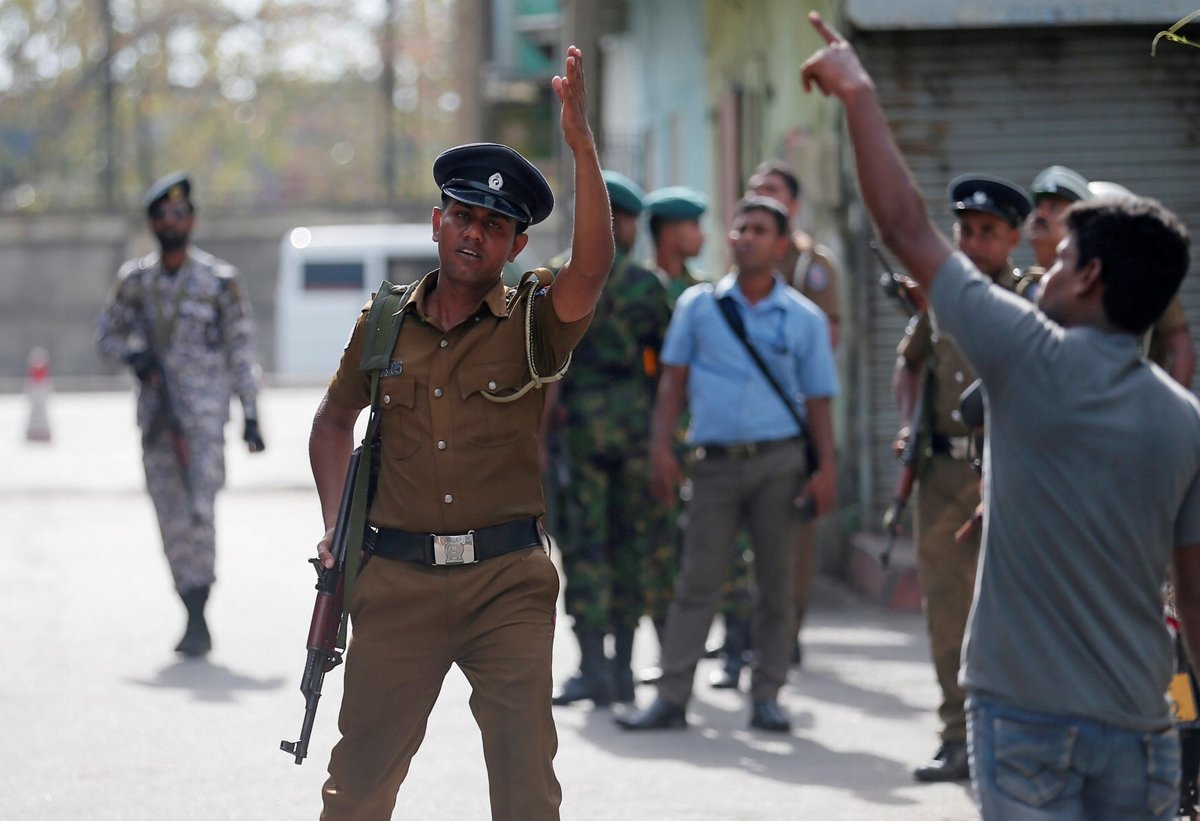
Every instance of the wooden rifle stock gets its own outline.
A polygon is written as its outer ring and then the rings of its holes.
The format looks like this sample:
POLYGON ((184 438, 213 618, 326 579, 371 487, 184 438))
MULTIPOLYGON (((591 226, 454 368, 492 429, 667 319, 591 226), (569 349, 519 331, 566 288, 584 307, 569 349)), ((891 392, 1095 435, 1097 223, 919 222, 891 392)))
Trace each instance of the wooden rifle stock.
POLYGON ((901 518, 912 492, 919 463, 920 455, 924 445, 921 434, 923 426, 924 410, 929 379, 927 370, 923 378, 914 407, 909 427, 910 431, 900 458, 901 469, 894 486, 892 499, 883 517, 883 528, 888 534, 888 539, 880 556, 880 563, 885 570, 888 566, 895 540, 901 529, 901 518))
POLYGON ((324 676, 342 662, 342 654, 335 647, 344 608, 344 575, 350 530, 351 508, 362 451, 360 446, 352 452, 336 520, 330 551, 334 561, 332 568, 322 568, 319 559, 310 559, 318 571, 317 592, 307 642, 307 657, 301 681, 300 689, 305 698, 305 710, 299 740, 295 742, 281 741, 280 749, 294 756, 297 766, 306 758, 319 700, 321 696, 324 676))

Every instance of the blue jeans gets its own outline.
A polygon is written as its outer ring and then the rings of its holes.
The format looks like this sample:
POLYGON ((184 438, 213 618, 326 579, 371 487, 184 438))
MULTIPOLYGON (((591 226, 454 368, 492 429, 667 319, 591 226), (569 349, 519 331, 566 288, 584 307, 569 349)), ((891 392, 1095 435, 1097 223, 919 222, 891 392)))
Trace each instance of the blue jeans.
POLYGON ((1175 818, 1179 800, 1180 750, 1178 736, 1173 726, 1156 734, 1132 731, 1094 720, 1022 710, 972 695, 967 701, 969 750, 973 786, 982 818, 1009 821, 1066 821, 1070 819, 1148 819, 1168 821, 1175 818))

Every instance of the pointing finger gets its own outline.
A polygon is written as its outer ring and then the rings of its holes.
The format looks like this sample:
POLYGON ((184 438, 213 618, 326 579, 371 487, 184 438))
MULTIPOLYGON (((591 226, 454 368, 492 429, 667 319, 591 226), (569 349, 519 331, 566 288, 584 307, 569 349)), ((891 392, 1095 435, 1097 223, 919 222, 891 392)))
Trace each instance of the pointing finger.
POLYGON ((843 40, 840 34, 826 23, 817 11, 811 11, 808 16, 809 21, 814 28, 822 37, 828 45, 832 45, 843 40))

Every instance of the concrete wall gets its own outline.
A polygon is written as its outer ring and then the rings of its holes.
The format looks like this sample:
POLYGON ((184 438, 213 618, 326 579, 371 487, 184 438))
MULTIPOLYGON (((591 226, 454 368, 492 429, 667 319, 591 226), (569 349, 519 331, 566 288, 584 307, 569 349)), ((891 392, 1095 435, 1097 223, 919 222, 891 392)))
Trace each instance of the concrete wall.
MULTIPOLYGON (((116 271, 124 260, 154 250, 153 240, 139 216, 80 214, 0 217, 0 390, 18 389, 25 374, 30 350, 38 346, 49 351, 52 376, 59 386, 109 384, 123 369, 100 358, 94 350, 95 319, 109 293, 116 271)), ((264 370, 270 376, 275 363, 273 299, 281 238, 298 225, 428 221, 431 205, 421 205, 397 211, 355 211, 301 210, 272 212, 199 214, 193 240, 196 245, 238 266, 257 321, 259 351, 264 370)), ((528 268, 536 267, 559 250, 556 246, 557 221, 554 217, 532 230, 529 245, 517 262, 528 268)))

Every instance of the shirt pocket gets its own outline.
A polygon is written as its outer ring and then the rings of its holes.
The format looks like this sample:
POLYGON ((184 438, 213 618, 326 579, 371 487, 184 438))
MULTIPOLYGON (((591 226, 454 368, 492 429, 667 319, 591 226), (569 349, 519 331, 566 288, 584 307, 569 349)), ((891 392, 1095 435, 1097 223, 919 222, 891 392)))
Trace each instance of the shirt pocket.
POLYGON ((407 459, 418 449, 418 441, 414 429, 414 417, 416 394, 416 381, 412 376, 399 375, 380 378, 378 387, 380 418, 380 427, 383 456, 392 459, 407 459))
POLYGON ((220 340, 219 313, 216 304, 202 299, 184 298, 178 306, 177 328, 174 339, 185 340, 192 345, 201 345, 210 349, 219 348, 220 340))
POLYGON ((522 433, 519 414, 515 413, 515 404, 524 402, 526 397, 512 402, 496 402, 484 394, 503 399, 516 394, 529 380, 525 362, 516 363, 506 359, 464 366, 459 369, 458 383, 463 403, 463 435, 469 445, 487 447, 506 444, 516 440, 522 433))

